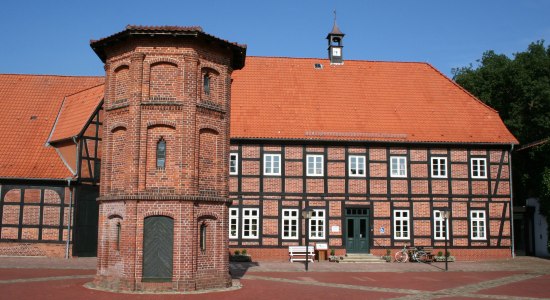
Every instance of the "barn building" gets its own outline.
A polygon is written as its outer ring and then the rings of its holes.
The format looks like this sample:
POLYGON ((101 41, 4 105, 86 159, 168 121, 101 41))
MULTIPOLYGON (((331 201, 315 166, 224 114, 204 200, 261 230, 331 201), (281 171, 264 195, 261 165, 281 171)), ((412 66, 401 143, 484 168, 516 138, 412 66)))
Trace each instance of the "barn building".
MULTIPOLYGON (((202 254, 201 225, 210 226, 211 216, 223 220, 229 251, 246 249, 255 260, 288 259, 288 245, 304 245, 306 232, 312 244, 325 244, 339 255, 350 253, 384 254, 386 249, 397 249, 405 245, 443 248, 446 234, 452 254, 458 259, 505 258, 512 256, 511 214, 512 206, 510 150, 517 142, 494 111, 427 63, 345 60, 344 35, 336 25, 328 35, 328 58, 249 57, 237 56, 223 59, 197 50, 191 54, 163 49, 158 56, 120 54, 134 48, 110 48, 108 56, 97 43, 92 45, 101 58, 121 56, 121 61, 106 66, 106 77, 0 74, 0 99, 4 105, 0 119, 2 141, 0 148, 0 255, 65 256, 97 255, 98 239, 100 256, 110 251, 115 255, 124 236, 115 215, 99 217, 100 186, 102 193, 100 200, 129 200, 122 195, 133 188, 144 192, 132 201, 147 201, 147 194, 162 194, 165 200, 176 201, 172 195, 187 194, 205 200, 229 197, 227 215, 222 210, 209 212, 206 204, 196 209, 204 222, 192 227, 198 238, 192 245, 202 254), (132 99, 146 99, 139 106, 142 114, 158 115, 144 127, 152 130, 150 136, 129 135, 144 151, 137 164, 128 153, 126 140, 117 135, 124 122, 104 123, 105 115, 133 109, 132 99), (194 135, 202 131, 207 142, 225 130, 231 131, 226 159, 218 159, 200 151, 202 140, 194 135), (180 111, 204 114, 204 120, 230 120, 229 129, 219 121, 214 129, 171 116, 180 111), (98 238, 98 220, 109 223, 113 238, 98 238), (304 221, 301 211, 312 210, 312 218, 304 221), (444 209, 452 211, 450 220, 442 219, 444 209), (112 142, 111 147, 103 146, 106 139, 112 142), (182 141, 193 142, 188 149, 182 141)), ((123 32, 100 41, 125 40, 128 33, 183 35, 192 33, 201 37, 201 47, 240 47, 201 32, 197 27, 151 27, 129 26, 123 32)))

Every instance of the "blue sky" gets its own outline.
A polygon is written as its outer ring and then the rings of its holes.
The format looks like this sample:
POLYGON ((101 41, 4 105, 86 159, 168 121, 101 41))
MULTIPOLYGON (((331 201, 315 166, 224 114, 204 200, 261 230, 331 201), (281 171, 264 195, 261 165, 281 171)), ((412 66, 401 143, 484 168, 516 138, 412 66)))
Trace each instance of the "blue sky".
POLYGON ((208 33, 231 41, 248 44, 247 54, 255 56, 327 57, 326 34, 332 29, 333 9, 337 10, 339 26, 346 35, 344 42, 344 58, 358 60, 409 61, 429 62, 446 75, 451 76, 451 69, 475 63, 486 49, 509 55, 525 50, 529 43, 543 39, 550 43, 550 0, 462 0, 458 1, 430 0, 361 0, 306 0, 248 1, 230 0, 188 1, 144 0, 124 1, 111 0, 81 1, 41 1, 7 0, 2 3, 0 14, 0 24, 3 29, 0 47, 0 73, 60 74, 65 75, 103 75, 103 65, 89 46, 90 39, 98 39, 123 30, 127 24, 146 25, 199 25, 208 33))

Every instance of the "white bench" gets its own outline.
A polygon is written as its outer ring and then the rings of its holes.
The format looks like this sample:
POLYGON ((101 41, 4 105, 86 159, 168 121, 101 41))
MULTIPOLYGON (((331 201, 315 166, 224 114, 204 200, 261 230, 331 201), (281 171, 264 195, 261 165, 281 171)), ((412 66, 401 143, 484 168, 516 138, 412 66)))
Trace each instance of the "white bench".
POLYGON ((306 246, 289 246, 289 252, 290 260, 291 262, 298 261, 304 261, 307 259, 311 262, 313 262, 315 257, 314 248, 313 246, 308 246, 306 252, 306 246))

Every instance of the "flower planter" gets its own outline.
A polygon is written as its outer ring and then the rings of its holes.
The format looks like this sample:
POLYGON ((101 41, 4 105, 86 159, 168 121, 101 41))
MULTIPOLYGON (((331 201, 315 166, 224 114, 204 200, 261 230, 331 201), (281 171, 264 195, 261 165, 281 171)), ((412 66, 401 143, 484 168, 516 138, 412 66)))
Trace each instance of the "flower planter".
MULTIPOLYGON (((434 261, 439 262, 445 262, 445 256, 435 256, 434 259, 434 261)), ((453 262, 455 261, 455 257, 453 256, 449 256, 447 260, 449 262, 453 262)))
POLYGON ((230 261, 233 262, 250 262, 252 261, 251 256, 247 255, 231 255, 230 257, 230 261))

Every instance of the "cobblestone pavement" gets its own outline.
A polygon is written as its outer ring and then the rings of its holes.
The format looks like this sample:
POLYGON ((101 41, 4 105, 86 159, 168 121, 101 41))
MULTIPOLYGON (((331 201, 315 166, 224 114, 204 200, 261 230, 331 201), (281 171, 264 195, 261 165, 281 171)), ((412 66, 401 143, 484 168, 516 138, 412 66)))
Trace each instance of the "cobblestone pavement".
POLYGON ((120 294, 87 289, 83 285, 91 280, 95 274, 96 258, 80 258, 67 260, 46 258, 0 257, 0 299, 182 299, 287 299, 435 299, 550 299, 550 260, 530 257, 519 257, 515 259, 481 262, 457 262, 449 263, 449 272, 444 272, 444 263, 421 264, 417 263, 346 264, 318 262, 309 265, 309 272, 305 272, 303 263, 275 262, 243 263, 232 263, 230 268, 236 284, 241 286, 226 291, 209 293, 148 295, 139 293, 129 294, 120 294))

